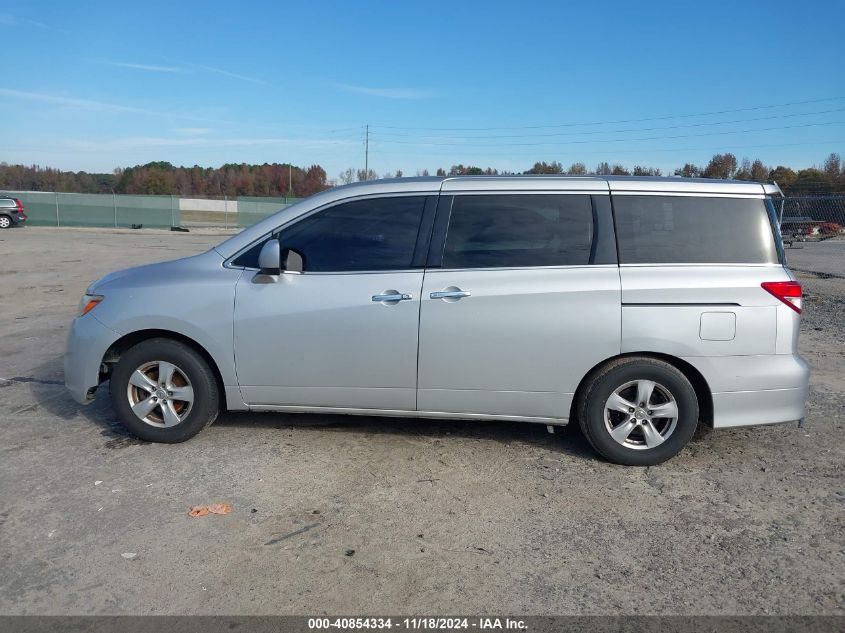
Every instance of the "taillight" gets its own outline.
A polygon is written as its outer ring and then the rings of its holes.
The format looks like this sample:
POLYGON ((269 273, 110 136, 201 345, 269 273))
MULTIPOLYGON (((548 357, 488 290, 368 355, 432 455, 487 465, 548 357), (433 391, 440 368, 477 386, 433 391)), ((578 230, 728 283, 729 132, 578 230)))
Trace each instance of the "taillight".
POLYGON ((802 289, 800 283, 793 281, 779 281, 777 282, 764 282, 761 284, 762 288, 774 296, 788 306, 800 314, 802 310, 802 289))
POLYGON ((16 206, 19 212, 22 213, 24 212, 24 208, 22 203, 20 199, 15 199, 16 206))

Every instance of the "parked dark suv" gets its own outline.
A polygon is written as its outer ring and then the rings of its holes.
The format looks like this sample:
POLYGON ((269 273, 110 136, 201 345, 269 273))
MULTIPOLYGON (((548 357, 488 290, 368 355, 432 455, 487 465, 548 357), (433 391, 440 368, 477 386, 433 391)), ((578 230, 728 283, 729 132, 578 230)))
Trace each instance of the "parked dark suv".
POLYGON ((0 229, 6 229, 17 225, 21 225, 25 222, 26 218, 22 202, 16 198, 4 196, 0 196, 0 229))

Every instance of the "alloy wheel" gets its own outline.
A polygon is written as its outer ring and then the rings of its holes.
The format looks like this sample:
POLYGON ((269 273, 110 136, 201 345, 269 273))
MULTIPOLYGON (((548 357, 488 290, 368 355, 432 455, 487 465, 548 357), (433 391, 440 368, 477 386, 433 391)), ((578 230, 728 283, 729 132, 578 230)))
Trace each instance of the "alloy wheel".
POLYGON ((627 382, 615 390, 606 401, 604 408, 605 427, 614 440, 627 448, 642 450, 654 448, 666 441, 676 428, 679 414, 676 399, 666 387, 654 381, 642 379, 627 382))
POLYGON ((185 373, 173 363, 158 360, 145 363, 136 369, 130 376, 127 388, 127 397, 133 413, 143 422, 156 427, 173 427, 183 421, 190 413, 194 400, 193 388, 185 373))

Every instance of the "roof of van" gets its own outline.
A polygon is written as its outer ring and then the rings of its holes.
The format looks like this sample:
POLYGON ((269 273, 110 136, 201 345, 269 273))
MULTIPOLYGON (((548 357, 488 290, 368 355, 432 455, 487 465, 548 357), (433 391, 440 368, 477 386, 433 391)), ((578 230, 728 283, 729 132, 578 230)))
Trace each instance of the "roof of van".
POLYGON ((373 180, 345 185, 339 188, 368 187, 389 188, 400 186, 402 190, 417 187, 427 190, 455 191, 520 189, 525 190, 571 190, 625 192, 698 193, 747 194, 755 195, 781 193, 776 184, 749 181, 676 177, 595 175, 577 176, 555 175, 482 175, 474 176, 416 177, 373 180))

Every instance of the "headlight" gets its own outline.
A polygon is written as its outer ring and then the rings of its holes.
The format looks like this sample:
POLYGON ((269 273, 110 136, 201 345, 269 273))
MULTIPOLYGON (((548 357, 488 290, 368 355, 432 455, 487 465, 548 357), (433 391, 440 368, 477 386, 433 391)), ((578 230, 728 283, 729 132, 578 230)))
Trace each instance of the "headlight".
POLYGON ((78 317, 86 314, 99 304, 104 298, 102 295, 85 294, 81 299, 78 310, 78 317))

